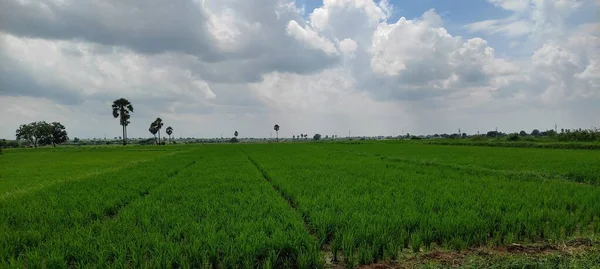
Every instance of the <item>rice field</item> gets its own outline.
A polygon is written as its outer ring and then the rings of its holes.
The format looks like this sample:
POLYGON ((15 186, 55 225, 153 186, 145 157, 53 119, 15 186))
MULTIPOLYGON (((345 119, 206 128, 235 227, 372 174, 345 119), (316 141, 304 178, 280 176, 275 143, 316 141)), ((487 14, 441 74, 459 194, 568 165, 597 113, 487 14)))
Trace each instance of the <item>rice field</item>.
MULTIPOLYGON (((535 244, 560 245, 575 239, 591 242, 582 253, 524 260, 521 264, 536 266, 553 265, 589 267, 600 262, 598 243, 600 231, 600 150, 520 149, 434 145, 402 142, 371 142, 367 143, 291 143, 149 146, 7 150, 0 158, 0 267, 17 268, 115 268, 291 268, 354 267, 378 263, 400 266, 400 262, 424 257, 433 252, 471 253, 473 249, 494 249, 535 244)), ((514 265, 513 256, 464 260, 462 266, 488 267, 504 263, 514 265)), ((448 266, 426 260, 418 266, 448 266)))

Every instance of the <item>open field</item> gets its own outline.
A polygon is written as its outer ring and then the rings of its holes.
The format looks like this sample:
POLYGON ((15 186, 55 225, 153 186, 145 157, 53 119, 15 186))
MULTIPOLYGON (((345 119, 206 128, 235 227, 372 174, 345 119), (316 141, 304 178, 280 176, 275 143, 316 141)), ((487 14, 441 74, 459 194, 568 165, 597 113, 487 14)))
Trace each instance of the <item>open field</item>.
POLYGON ((589 268, 600 263, 600 151, 431 145, 405 142, 370 142, 361 144, 324 143, 192 145, 8 150, 0 157, 0 267, 126 267, 221 268, 244 267, 284 268, 354 267, 379 263, 386 266, 406 267, 459 265, 475 268, 498 266, 573 266, 589 268))

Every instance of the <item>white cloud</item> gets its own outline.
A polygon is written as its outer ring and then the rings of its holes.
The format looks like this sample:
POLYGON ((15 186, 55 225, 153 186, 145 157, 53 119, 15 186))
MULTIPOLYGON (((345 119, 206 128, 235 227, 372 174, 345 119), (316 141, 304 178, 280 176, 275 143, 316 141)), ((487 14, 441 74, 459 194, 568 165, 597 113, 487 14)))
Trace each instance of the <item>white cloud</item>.
POLYGON ((308 46, 312 48, 321 50, 330 55, 340 55, 334 44, 329 40, 321 36, 314 30, 308 26, 302 27, 295 21, 293 20, 288 23, 287 29, 287 33, 308 46))
POLYGON ((511 38, 523 36, 531 33, 533 25, 532 23, 526 20, 522 20, 511 17, 506 19, 496 20, 489 20, 481 21, 465 25, 465 28, 471 32, 484 32, 488 34, 503 34, 511 38))
POLYGON ((301 133, 344 134, 397 134, 402 130, 413 133, 453 131, 458 126, 469 132, 486 131, 489 122, 510 128, 536 127, 547 115, 573 123, 575 127, 588 126, 600 109, 596 105, 600 98, 600 65, 599 25, 595 23, 570 28, 564 21, 586 7, 587 2, 571 0, 546 1, 488 0, 495 5, 512 13, 507 17, 472 23, 465 27, 472 33, 503 34, 516 49, 529 48, 525 57, 509 57, 497 52, 483 37, 464 39, 447 30, 442 19, 434 9, 427 10, 418 18, 402 18, 390 22, 392 7, 388 1, 358 0, 325 0, 319 8, 305 11, 290 0, 268 0, 180 1, 176 3, 149 5, 142 1, 113 2, 73 1, 59 5, 47 0, 25 3, 9 0, 0 0, 7 8, 0 11, 0 116, 9 128, 2 128, 0 136, 12 137, 17 124, 33 120, 59 120, 66 123, 73 136, 100 136, 108 128, 109 136, 118 135, 119 127, 108 111, 111 101, 119 97, 131 98, 136 108, 130 131, 133 136, 147 136, 147 124, 159 115, 184 136, 224 136, 236 129, 244 136, 269 136, 273 123, 279 123, 285 136, 301 133))

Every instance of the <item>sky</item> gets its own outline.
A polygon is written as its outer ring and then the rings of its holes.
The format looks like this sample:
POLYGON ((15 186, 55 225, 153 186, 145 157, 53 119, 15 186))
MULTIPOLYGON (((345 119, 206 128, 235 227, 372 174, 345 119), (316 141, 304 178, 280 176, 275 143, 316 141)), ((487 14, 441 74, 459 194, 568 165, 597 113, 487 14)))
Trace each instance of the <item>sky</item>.
POLYGON ((35 121, 60 122, 65 125, 70 137, 97 138, 120 136, 122 130, 117 119, 112 117, 111 103, 118 98, 128 98, 134 107, 128 131, 129 137, 149 137, 148 127, 156 117, 162 118, 166 126, 172 126, 176 137, 231 137, 236 130, 243 137, 271 137, 275 123, 280 126, 280 137, 304 134, 355 136, 450 133, 460 131, 472 134, 496 129, 505 132, 538 129, 600 127, 600 0, 330 0, 183 0, 179 1, 139 0, 0 0, 0 137, 13 139, 18 125, 35 121))

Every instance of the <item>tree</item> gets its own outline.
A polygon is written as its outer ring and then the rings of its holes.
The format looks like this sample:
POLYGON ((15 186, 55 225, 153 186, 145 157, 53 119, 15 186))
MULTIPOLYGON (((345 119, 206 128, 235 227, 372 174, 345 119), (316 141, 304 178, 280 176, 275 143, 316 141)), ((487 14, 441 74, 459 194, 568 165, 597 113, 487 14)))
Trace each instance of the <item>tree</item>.
POLYGON ((158 135, 158 144, 162 143, 161 142, 160 131, 161 129, 164 125, 161 118, 157 118, 154 122, 154 125, 157 131, 158 135))
POLYGON ((296 138, 296 136, 294 134, 292 138, 294 141, 296 138))
POLYGON ((521 130, 519 133, 520 136, 527 136, 527 133, 525 131, 521 130))
POLYGON ((540 135, 540 131, 538 129, 534 129, 531 133, 532 136, 539 136, 540 135))
POLYGON ((158 140, 157 144, 160 144, 160 130, 164 125, 161 118, 157 118, 156 120, 152 122, 149 128, 149 130, 154 136, 156 141, 156 135, 158 132, 158 140))
POLYGON ((80 140, 78 137, 75 137, 73 140, 73 142, 77 143, 81 141, 80 140))
POLYGON ((154 136, 154 140, 155 144, 157 144, 156 135, 156 134, 158 130, 159 129, 156 129, 153 125, 153 123, 151 123, 151 124, 148 130, 149 130, 150 133, 154 136))
POLYGON ((43 137, 43 138, 41 142, 44 144, 52 144, 55 148, 57 144, 61 144, 69 140, 68 139, 67 133, 65 129, 65 126, 58 122, 52 122, 51 124, 47 124, 42 127, 46 129, 43 131, 48 133, 43 137))
POLYGON ((126 128, 130 122, 130 113, 133 113, 134 109, 131 103, 127 99, 121 98, 114 101, 112 105, 112 112, 114 118, 119 118, 120 124, 123 129, 123 145, 126 146, 127 136, 127 132, 126 128))
POLYGON ((51 132, 50 125, 44 121, 40 121, 38 122, 34 122, 27 124, 22 124, 16 131, 16 137, 17 141, 22 139, 28 141, 33 144, 35 148, 42 143, 52 140, 47 136, 51 136, 51 132))
POLYGON ((312 139, 316 141, 321 139, 321 135, 320 134, 316 134, 312 137, 314 138, 312 139))
POLYGON ((171 140, 171 136, 173 132, 173 128, 170 126, 169 125, 166 129, 166 132, 169 136, 169 140, 171 140))
POLYGON ((274 129, 276 132, 277 138, 276 138, 278 142, 278 132, 280 128, 278 124, 276 124, 274 125, 274 129))
POLYGON ((237 139, 238 133, 239 135, 238 131, 236 131, 235 130, 234 135, 237 139))

